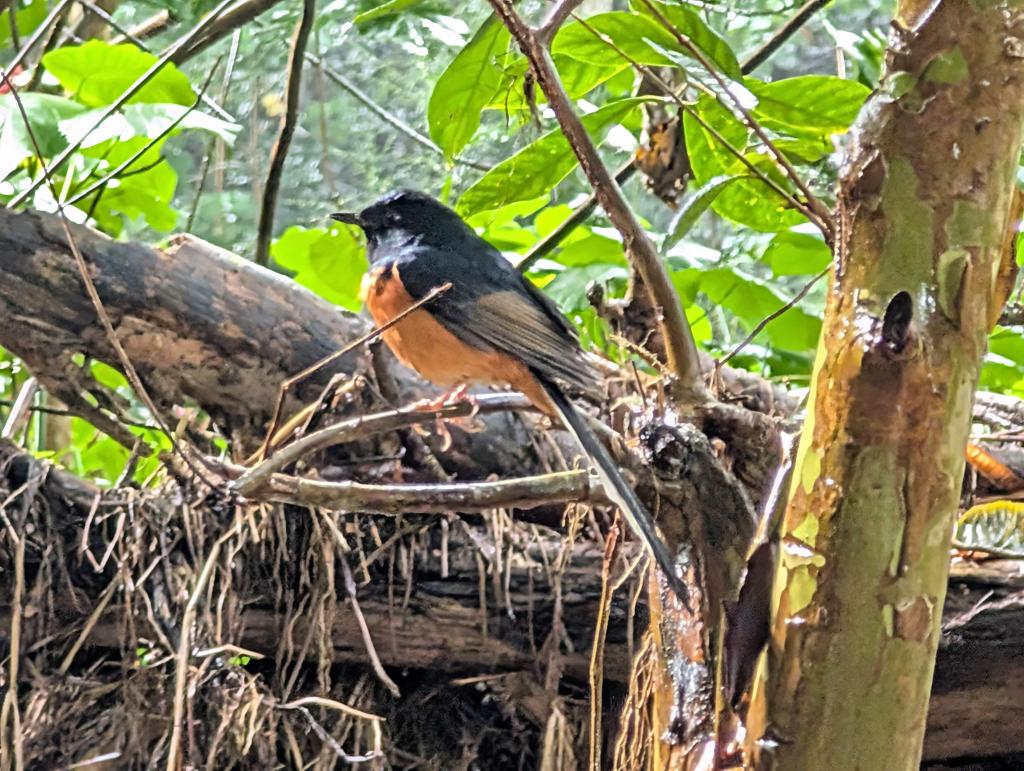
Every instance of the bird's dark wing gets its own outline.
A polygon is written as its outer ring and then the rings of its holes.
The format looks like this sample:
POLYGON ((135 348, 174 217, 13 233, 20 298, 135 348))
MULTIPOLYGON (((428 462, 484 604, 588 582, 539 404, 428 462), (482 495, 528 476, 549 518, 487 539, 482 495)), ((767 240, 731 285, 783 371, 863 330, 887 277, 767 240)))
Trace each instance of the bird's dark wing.
POLYGON ((575 330, 550 299, 534 286, 496 250, 484 241, 478 239, 442 249, 431 246, 410 247, 397 263, 402 282, 410 296, 417 299, 449 280, 453 287, 425 307, 439 322, 466 343, 483 350, 498 350, 522 361, 538 375, 563 382, 586 393, 596 393, 598 378, 581 351, 575 330))

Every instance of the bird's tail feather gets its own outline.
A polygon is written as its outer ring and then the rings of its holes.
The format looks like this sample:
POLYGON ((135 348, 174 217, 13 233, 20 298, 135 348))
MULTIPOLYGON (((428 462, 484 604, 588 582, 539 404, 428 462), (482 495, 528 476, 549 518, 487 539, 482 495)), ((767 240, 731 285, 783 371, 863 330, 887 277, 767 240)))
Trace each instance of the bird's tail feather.
POLYGON ((675 593, 685 602, 688 594, 685 586, 676 573, 673 560, 667 547, 658 535, 653 519, 625 479, 608 451, 592 431, 584 417, 567 397, 558 385, 539 376, 537 378, 554 406, 566 428, 573 434, 590 460, 596 467, 607 495, 621 510, 632 530, 643 539, 675 593))

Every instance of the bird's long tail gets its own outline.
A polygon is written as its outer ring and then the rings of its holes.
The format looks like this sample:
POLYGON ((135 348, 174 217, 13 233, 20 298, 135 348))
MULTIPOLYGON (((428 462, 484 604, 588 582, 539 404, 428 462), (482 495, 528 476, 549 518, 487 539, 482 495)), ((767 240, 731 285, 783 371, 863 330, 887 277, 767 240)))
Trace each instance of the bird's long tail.
POLYGON ((632 530, 641 537, 674 591, 680 599, 686 602, 688 595, 687 589, 675 571, 673 560, 667 547, 658 535, 653 519, 625 479, 608 451, 592 431, 584 417, 567 397, 558 385, 538 375, 538 380, 555 408, 564 425, 574 436, 590 460, 596 467, 608 496, 619 507, 632 530))

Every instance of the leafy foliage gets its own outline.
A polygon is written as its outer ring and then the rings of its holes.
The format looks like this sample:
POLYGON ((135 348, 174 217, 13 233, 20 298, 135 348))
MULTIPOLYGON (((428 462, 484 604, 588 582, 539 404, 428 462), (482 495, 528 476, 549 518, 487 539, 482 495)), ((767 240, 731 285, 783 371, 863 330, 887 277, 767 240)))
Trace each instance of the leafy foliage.
MULTIPOLYGON (((67 93, 77 101, 88 106, 102 106, 112 104, 157 62, 157 57, 140 49, 133 44, 114 45, 98 40, 90 40, 78 46, 61 47, 44 55, 41 63, 58 81, 67 93)), ((195 95, 186 76, 172 65, 163 67, 129 99, 129 103, 145 102, 189 105, 194 101, 195 95)))

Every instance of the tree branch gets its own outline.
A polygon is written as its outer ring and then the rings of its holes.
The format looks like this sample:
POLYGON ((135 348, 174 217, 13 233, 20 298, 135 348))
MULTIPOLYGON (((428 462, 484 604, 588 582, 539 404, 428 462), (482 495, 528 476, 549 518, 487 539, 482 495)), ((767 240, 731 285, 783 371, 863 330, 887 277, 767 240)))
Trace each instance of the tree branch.
POLYGON ((217 14, 215 19, 204 19, 203 32, 186 46, 177 49, 171 55, 171 61, 178 65, 190 59, 279 3, 282 0, 239 0, 221 13, 217 14))
POLYGON ((560 28, 577 7, 581 4, 582 0, 558 0, 548 15, 542 22, 536 33, 537 39, 541 46, 548 48, 560 28))
POLYGON ((744 74, 748 74, 764 63, 798 30, 809 21, 814 14, 829 4, 833 0, 809 0, 749 57, 743 67, 744 74))
POLYGON ((329 482, 277 474, 271 475, 264 489, 250 494, 250 500, 323 507, 335 510, 371 512, 385 514, 467 512, 482 512, 502 508, 528 509, 555 503, 590 501, 604 502, 599 485, 591 486, 588 471, 574 470, 488 482, 375 485, 355 482, 329 482))
POLYGON ((576 113, 560 81, 547 51, 534 33, 521 19, 509 0, 490 0, 491 4, 530 62, 535 76, 594 190, 598 200, 622 235, 625 247, 661 315, 660 324, 665 341, 668 368, 678 379, 676 384, 677 396, 686 401, 703 402, 709 398, 701 373, 697 348, 680 302, 663 263, 654 245, 634 216, 621 191, 602 162, 596 148, 576 113))
POLYGON ((304 55, 309 36, 312 29, 316 7, 316 0, 303 0, 303 12, 292 40, 285 96, 286 107, 272 152, 271 160, 263 195, 258 226, 254 262, 265 267, 269 261, 269 248, 272 235, 275 209, 283 171, 289 148, 297 123, 304 55))
POLYGON ((470 400, 445 406, 436 411, 425 411, 413 405, 386 412, 361 416, 334 424, 303 437, 282 448, 268 459, 249 469, 235 481, 234 489, 239 495, 246 496, 260 488, 270 475, 280 471, 313 452, 375 434, 433 421, 515 409, 532 409, 529 400, 517 393, 502 393, 475 396, 470 400))

